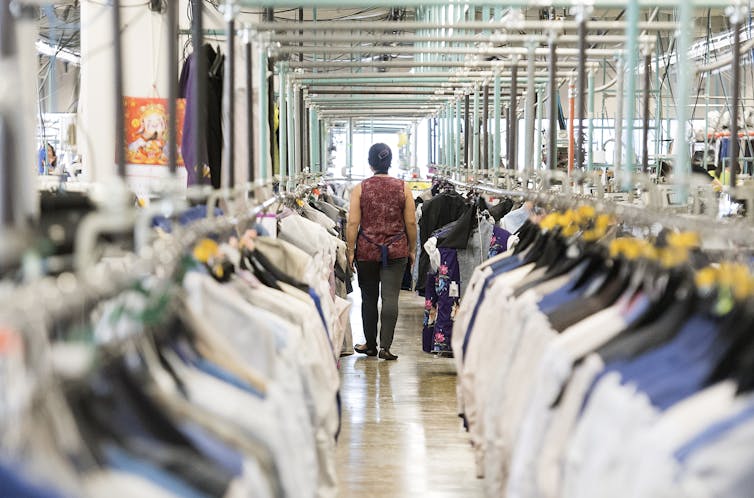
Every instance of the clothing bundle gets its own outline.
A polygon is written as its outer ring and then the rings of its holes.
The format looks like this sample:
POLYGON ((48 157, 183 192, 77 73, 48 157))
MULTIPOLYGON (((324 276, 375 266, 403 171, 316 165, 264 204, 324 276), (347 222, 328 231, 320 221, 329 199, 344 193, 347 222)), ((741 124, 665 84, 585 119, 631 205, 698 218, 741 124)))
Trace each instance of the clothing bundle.
POLYGON ((662 232, 652 242, 622 236, 607 243, 612 221, 588 207, 548 216, 538 226, 527 221, 517 234, 520 240, 516 248, 492 258, 476 269, 458 312, 453 343, 458 371, 459 412, 464 417, 476 457, 478 477, 484 477, 487 496, 530 497, 574 497, 747 496, 751 490, 754 465, 751 436, 754 432, 754 398, 750 393, 752 382, 752 276, 745 267, 723 263, 709 267, 696 235, 662 232))
POLYGON ((143 276, 138 283, 115 296, 104 296, 45 327, 34 317, 0 307, 0 352, 7 389, 0 413, 4 449, 0 461, 0 489, 19 490, 16 496, 209 497, 335 497, 334 449, 340 422, 338 358, 348 322, 348 303, 338 296, 334 266, 344 264, 344 246, 335 233, 335 222, 303 203, 296 210, 279 206, 276 238, 260 236, 252 230, 235 237, 220 231, 190 247, 178 269, 143 276))
POLYGON ((349 316, 350 304, 346 299, 348 293, 352 291, 351 281, 352 273, 348 265, 345 239, 346 211, 336 205, 331 196, 314 188, 305 200, 291 197, 279 210, 277 223, 278 237, 305 252, 316 262, 315 283, 317 290, 325 301, 324 306, 330 311, 329 330, 333 331, 332 336, 333 350, 338 357, 342 351, 351 352, 352 339, 349 316))
POLYGON ((428 266, 423 288, 425 306, 422 336, 422 348, 424 352, 443 353, 452 353, 451 342, 454 321, 458 304, 475 267, 506 245, 510 233, 496 223, 512 208, 512 200, 505 199, 491 207, 483 198, 474 194, 465 199, 450 189, 423 204, 419 225, 421 236, 425 234, 424 230, 447 218, 453 211, 444 213, 436 207, 447 200, 454 204, 458 198, 464 204, 459 204, 465 211, 454 220, 433 231, 423 244, 420 259, 426 257, 428 266))

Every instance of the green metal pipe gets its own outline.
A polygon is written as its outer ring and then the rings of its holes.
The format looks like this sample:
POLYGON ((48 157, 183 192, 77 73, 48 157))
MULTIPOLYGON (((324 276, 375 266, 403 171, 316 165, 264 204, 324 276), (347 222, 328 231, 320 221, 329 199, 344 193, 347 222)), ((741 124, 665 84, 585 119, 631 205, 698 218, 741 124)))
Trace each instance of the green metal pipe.
POLYGON ((454 109, 453 104, 448 104, 448 121, 446 126, 448 127, 448 167, 454 166, 456 162, 456 156, 455 135, 453 132, 453 111, 454 109))
MULTIPOLYGON (((677 121, 674 139, 675 155, 674 178, 678 183, 680 200, 684 203, 687 199, 686 181, 690 173, 690 166, 689 147, 687 142, 686 129, 689 115, 688 108, 691 91, 691 82, 694 77, 692 65, 686 57, 679 57, 678 63, 676 67, 677 76, 676 97, 676 117, 677 121)), ((676 40, 678 54, 686 54, 689 50, 694 32, 694 9, 690 3, 681 5, 678 10, 679 22, 679 28, 676 40)))
MULTIPOLYGON (((660 72, 660 57, 655 57, 655 85, 657 93, 655 96, 655 158, 659 158, 662 151, 661 146, 664 135, 662 127, 662 76, 660 72)), ((658 32, 657 36, 658 48, 661 39, 658 32)))
POLYGON ((353 157, 353 119, 349 117, 347 124, 346 149, 346 165, 348 179, 352 177, 353 157))
MULTIPOLYGON (((444 26, 448 26, 449 26, 451 22, 450 13, 450 6, 446 4, 443 8, 443 18, 445 21, 444 26)), ((445 51, 450 48, 450 44, 447 42, 442 42, 442 49, 438 51, 438 58, 440 55, 440 51, 445 51)), ((442 28, 442 35, 447 37, 450 32, 450 30, 446 27, 442 28)), ((448 59, 452 59, 450 56, 448 59)))
POLYGON ((287 138, 289 173, 289 177, 294 177, 298 172, 298 166, 295 159, 295 136, 296 138, 294 117, 295 115, 295 103, 293 89, 293 85, 288 81, 286 81, 286 87, 285 91, 286 95, 286 102, 287 136, 290 138, 287 138))
POLYGON ((473 104, 474 108, 473 117, 473 139, 474 141, 473 156, 474 171, 481 169, 480 158, 481 160, 480 137, 480 90, 478 85, 474 85, 474 95, 473 104))
POLYGON ((444 99, 438 98, 433 94, 420 93, 416 94, 362 94, 336 95, 323 93, 319 94, 310 91, 308 97, 308 102, 323 101, 336 101, 340 102, 359 101, 374 101, 385 100, 404 101, 435 102, 439 102, 443 100, 451 100, 451 95, 444 96, 444 99))
POLYGON ((496 180, 498 177, 500 163, 501 145, 501 79, 500 72, 496 71, 494 76, 493 89, 493 142, 492 165, 495 175, 496 180))
POLYGON ((540 169, 542 164, 542 134, 543 126, 544 94, 543 85, 537 88, 537 105, 536 109, 537 125, 535 132, 535 148, 533 160, 534 162, 534 169, 540 169))
MULTIPOLYGON (((325 79, 302 78, 290 77, 290 79, 306 86, 315 88, 321 86, 344 86, 357 84, 376 85, 405 85, 405 84, 426 86, 431 85, 439 86, 446 83, 449 88, 476 81, 494 75, 494 71, 489 71, 483 74, 472 73, 465 76, 456 76, 448 75, 436 77, 427 77, 419 75, 411 77, 391 77, 387 78, 361 77, 352 77, 325 79)), ((548 72, 543 71, 534 76, 534 81, 538 83, 548 82, 547 77, 548 72)), ((528 83, 528 77, 522 73, 518 78, 519 85, 528 83)), ((510 84, 513 80, 509 77, 501 77, 501 82, 510 84)), ((559 71, 558 74, 564 76, 570 75, 572 71, 559 71)))
MULTIPOLYGON (((239 0, 238 5, 245 8, 262 8, 266 7, 303 8, 326 7, 341 8, 349 6, 362 8, 367 7, 395 7, 395 0, 369 0, 364 3, 355 2, 351 4, 344 3, 343 0, 239 0)), ((692 7, 726 7, 730 5, 730 0, 638 0, 637 5, 641 7, 674 7, 683 6, 685 2, 692 7)), ((506 0, 503 4, 509 7, 538 8, 543 5, 541 1, 535 0, 506 0)), ((625 8, 625 0, 595 0, 591 3, 594 7, 617 8, 625 8)), ((404 7, 436 6, 438 0, 406 0, 400 4, 404 7)), ((574 0, 552 0, 546 4, 553 7, 570 7, 574 5, 574 0)), ((491 0, 464 0, 468 5, 481 6, 489 5, 491 0)))
POLYGON ((462 161, 461 148, 461 142, 462 124, 461 122, 462 118, 461 103, 460 99, 456 99, 455 106, 455 131, 454 135, 455 139, 455 170, 460 171, 462 161))
POLYGON ((268 84, 267 73, 268 61, 267 52, 263 45, 259 44, 258 52, 259 70, 259 77, 258 84, 259 90, 258 109, 259 113, 260 159, 260 177, 263 182, 268 181, 268 165, 270 149, 270 145, 268 137, 269 129, 269 109, 267 104, 268 100, 268 84))
POLYGON ((288 165, 287 158, 288 151, 287 138, 288 134, 287 103, 287 71, 286 62, 280 63, 279 78, 279 139, 278 143, 279 151, 278 150, 280 168, 281 186, 285 186, 288 173, 288 165))
POLYGON ((445 109, 445 149, 446 147, 445 161, 444 165, 449 166, 452 162, 453 151, 452 144, 451 119, 451 115, 450 104, 446 104, 445 109))
POLYGON ((588 129, 586 146, 587 160, 587 170, 590 171, 593 169, 594 159, 594 144, 593 140, 594 132, 594 116, 595 94, 595 84, 594 71, 590 69, 588 73, 588 80, 587 84, 588 90, 588 108, 587 112, 588 116, 588 129))
POLYGON ((314 109, 309 107, 308 112, 308 120, 309 124, 308 129, 308 147, 309 167, 311 172, 316 172, 316 169, 314 165, 315 161, 316 154, 315 135, 316 127, 315 122, 316 118, 314 109))
MULTIPOLYGON (((634 139, 636 104, 635 98, 636 92, 636 76, 638 72, 638 41, 639 31, 638 26, 640 10, 637 0, 631 0, 627 7, 627 16, 626 33, 627 37, 626 50, 626 65, 625 70, 628 76, 626 83, 626 95, 624 99, 626 123, 625 132, 625 141, 626 161, 623 170, 625 174, 621 181, 624 190, 631 187, 631 177, 636 169, 634 139)), ((686 53, 678 51, 679 54, 686 53)))

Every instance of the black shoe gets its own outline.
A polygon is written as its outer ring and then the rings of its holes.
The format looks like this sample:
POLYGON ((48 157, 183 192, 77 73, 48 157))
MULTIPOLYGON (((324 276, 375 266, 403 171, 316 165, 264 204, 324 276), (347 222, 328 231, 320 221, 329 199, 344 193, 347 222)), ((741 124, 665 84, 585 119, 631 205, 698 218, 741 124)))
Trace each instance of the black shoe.
POLYGON ((363 344, 359 345, 355 345, 353 349, 354 349, 355 352, 369 356, 377 356, 378 352, 376 348, 374 348, 370 349, 366 344, 363 344))
POLYGON ((399 356, 392 354, 389 350, 385 349, 381 349, 379 353, 379 358, 386 360, 397 360, 399 356))

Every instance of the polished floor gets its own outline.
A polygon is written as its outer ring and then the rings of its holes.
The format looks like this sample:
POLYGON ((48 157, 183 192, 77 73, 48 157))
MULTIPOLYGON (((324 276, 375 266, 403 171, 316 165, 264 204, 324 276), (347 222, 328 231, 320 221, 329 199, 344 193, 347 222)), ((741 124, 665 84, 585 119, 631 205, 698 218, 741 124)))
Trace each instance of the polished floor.
MULTIPOLYGON (((481 483, 475 477, 472 451, 456 412, 454 360, 426 354, 421 351, 421 331, 423 299, 405 291, 401 297, 399 319, 392 351, 400 356, 397 361, 386 361, 360 355, 341 357, 343 420, 337 455, 339 478, 339 496, 344 497, 434 497, 441 498, 482 496, 481 483)), ((363 342, 357 289, 352 295, 353 303, 352 323, 355 343, 363 342)))

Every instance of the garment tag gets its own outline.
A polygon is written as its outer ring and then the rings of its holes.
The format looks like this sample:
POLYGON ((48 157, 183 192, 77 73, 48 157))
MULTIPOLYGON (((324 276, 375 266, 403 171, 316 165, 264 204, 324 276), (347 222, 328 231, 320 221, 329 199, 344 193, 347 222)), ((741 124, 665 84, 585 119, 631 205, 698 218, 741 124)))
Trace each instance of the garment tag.
POLYGON ((459 286, 457 282, 454 281, 450 283, 449 288, 449 297, 460 297, 459 286))
POLYGON ((263 215, 258 218, 258 223, 262 225, 266 229, 269 234, 270 238, 277 238, 277 216, 273 213, 268 213, 263 215))

